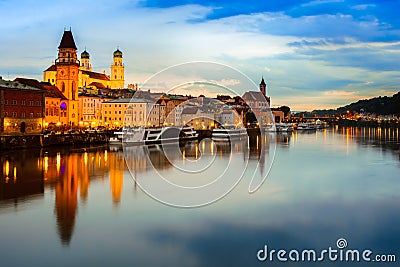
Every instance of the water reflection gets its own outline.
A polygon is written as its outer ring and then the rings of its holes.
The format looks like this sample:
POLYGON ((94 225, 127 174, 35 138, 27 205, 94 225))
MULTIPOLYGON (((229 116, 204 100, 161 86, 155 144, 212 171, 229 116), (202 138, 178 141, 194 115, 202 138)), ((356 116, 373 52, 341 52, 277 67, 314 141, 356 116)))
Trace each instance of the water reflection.
POLYGON ((375 149, 380 149, 383 153, 390 152, 396 154, 400 161, 400 135, 399 128, 370 128, 362 127, 364 128, 350 127, 345 128, 337 128, 337 131, 342 135, 342 139, 344 139, 348 147, 350 142, 354 142, 361 146, 374 148, 375 149))
MULTIPOLYGON (((57 232, 62 244, 68 245, 73 235, 80 207, 89 201, 97 201, 90 197, 90 187, 97 182, 109 182, 108 197, 114 208, 118 207, 122 201, 123 193, 123 188, 132 185, 123 180, 129 175, 126 167, 126 163, 132 166, 133 174, 145 176, 150 168, 167 172, 173 170, 171 159, 166 157, 165 152, 166 147, 159 145, 152 146, 133 146, 128 149, 130 156, 125 158, 122 147, 72 148, 33 150, 0 153, 1 178, 0 185, 0 210, 12 207, 18 208, 19 206, 37 199, 43 199, 45 193, 54 194, 53 198, 54 216, 57 232)), ((316 140, 322 139, 327 142, 337 137, 345 145, 347 154, 352 144, 390 152, 396 154, 400 161, 399 146, 399 129, 359 128, 332 128, 310 133, 299 133, 279 134, 275 136, 278 146, 285 151, 295 148, 298 143, 306 142, 310 145, 316 140)), ((233 157, 243 162, 248 158, 260 177, 267 173, 268 162, 271 156, 272 148, 271 137, 258 135, 248 139, 230 143, 215 143, 210 140, 202 142, 191 142, 180 146, 180 151, 174 155, 173 159, 178 161, 195 160, 205 155, 210 157, 214 156, 220 161, 230 158, 233 150, 233 157)))
POLYGON ((6 206, 11 203, 16 207, 17 207, 19 203, 31 198, 35 199, 43 197, 44 190, 43 175, 42 169, 38 165, 37 163, 40 157, 39 151, 32 151, 29 153, 0 153, 0 167, 1 165, 0 174, 1 179, 0 182, 0 201, 6 206))

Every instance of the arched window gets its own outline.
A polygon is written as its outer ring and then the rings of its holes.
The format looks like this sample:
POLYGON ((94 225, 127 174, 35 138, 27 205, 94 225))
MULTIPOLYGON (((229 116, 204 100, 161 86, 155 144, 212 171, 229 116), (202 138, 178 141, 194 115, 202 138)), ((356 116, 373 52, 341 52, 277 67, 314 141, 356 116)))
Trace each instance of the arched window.
POLYGON ((66 83, 62 82, 62 87, 61 85, 62 89, 63 94, 65 91, 65 84, 66 83))

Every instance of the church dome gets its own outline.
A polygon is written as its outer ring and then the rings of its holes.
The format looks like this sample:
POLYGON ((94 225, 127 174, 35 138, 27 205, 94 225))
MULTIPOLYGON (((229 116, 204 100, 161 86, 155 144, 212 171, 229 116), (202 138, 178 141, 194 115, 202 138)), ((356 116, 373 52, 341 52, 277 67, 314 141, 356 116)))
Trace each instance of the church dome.
POLYGON ((121 57, 122 59, 122 52, 118 49, 113 53, 114 57, 121 57))
POLYGON ((81 58, 85 58, 89 59, 90 58, 90 54, 86 51, 86 48, 81 54, 81 58))

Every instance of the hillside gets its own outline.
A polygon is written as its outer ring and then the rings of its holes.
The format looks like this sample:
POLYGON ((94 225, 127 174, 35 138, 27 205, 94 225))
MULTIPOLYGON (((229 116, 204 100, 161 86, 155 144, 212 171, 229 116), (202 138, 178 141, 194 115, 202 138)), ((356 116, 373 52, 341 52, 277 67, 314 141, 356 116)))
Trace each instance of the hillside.
POLYGON ((381 96, 370 99, 364 100, 360 100, 356 102, 336 109, 322 110, 315 110, 310 112, 319 116, 328 115, 343 114, 347 112, 347 111, 360 113, 361 112, 373 114, 374 113, 380 115, 392 115, 390 114, 400 115, 400 91, 391 97, 386 96, 382 97, 381 96))

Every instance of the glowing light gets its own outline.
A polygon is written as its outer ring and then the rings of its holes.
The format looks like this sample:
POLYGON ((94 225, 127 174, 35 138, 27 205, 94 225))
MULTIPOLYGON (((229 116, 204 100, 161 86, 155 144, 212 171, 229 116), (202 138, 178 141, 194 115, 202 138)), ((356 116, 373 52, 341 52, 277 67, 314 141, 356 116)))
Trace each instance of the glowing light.
POLYGON ((7 178, 9 175, 9 161, 7 160, 5 164, 5 172, 7 178))
POLYGON ((109 151, 105 150, 104 157, 105 162, 107 162, 108 156, 108 152, 109 151))
POLYGON ((48 170, 48 156, 45 156, 44 159, 44 171, 47 172, 48 170))
POLYGON ((13 173, 14 177, 13 175, 14 179, 14 183, 17 177, 17 170, 16 166, 14 166, 13 173))
POLYGON ((61 171, 60 170, 61 163, 61 159, 60 152, 57 152, 56 161, 57 172, 61 171))
POLYGON ((87 165, 88 161, 88 154, 86 151, 84 154, 84 164, 87 165))
POLYGON ((67 104, 64 102, 62 102, 60 106, 60 109, 65 110, 67 109, 67 104))

